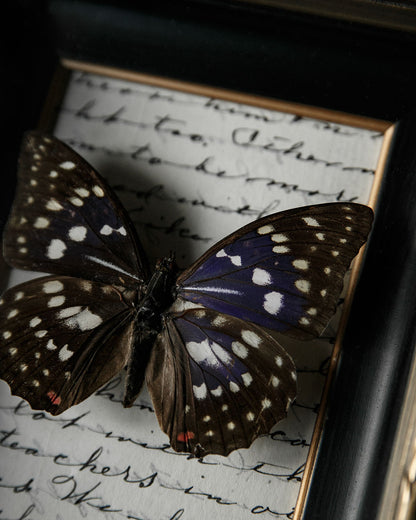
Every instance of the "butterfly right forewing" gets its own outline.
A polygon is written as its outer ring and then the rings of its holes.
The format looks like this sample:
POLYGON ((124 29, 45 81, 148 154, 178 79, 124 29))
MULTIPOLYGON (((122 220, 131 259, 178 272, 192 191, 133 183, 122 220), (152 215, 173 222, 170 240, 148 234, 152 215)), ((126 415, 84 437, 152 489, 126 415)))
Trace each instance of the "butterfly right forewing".
POLYGON ((4 234, 4 255, 8 264, 18 268, 64 275, 77 276, 110 284, 121 284, 132 287, 149 277, 149 268, 136 233, 127 213, 105 182, 85 160, 56 138, 35 132, 25 134, 19 161, 18 182, 14 204, 4 234))

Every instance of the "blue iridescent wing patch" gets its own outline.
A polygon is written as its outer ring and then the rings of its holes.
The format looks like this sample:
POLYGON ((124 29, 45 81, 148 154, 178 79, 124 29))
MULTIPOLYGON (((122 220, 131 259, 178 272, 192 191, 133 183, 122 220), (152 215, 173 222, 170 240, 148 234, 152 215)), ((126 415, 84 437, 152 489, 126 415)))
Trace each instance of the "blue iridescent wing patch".
POLYGON ((319 336, 334 313, 347 269, 361 246, 365 242, 373 212, 366 206, 348 203, 339 203, 303 207, 271 215, 249 224, 217 243, 189 269, 182 274, 178 281, 178 296, 187 301, 202 305, 276 331, 303 339, 319 336))
POLYGON ((58 139, 35 132, 26 135, 20 156, 16 196, 3 238, 6 262, 15 267, 53 273, 7 290, 0 300, 0 377, 9 383, 12 393, 25 398, 34 409, 42 409, 56 415, 85 399, 122 369, 127 369, 123 406, 131 406, 146 379, 161 428, 168 434, 173 449, 201 456, 211 453, 225 455, 238 448, 248 447, 260 434, 266 434, 275 423, 284 418, 296 392, 296 371, 292 360, 268 329, 304 339, 318 336, 334 312, 347 268, 366 238, 372 223, 372 212, 368 207, 351 203, 338 203, 300 208, 272 215, 247 225, 216 244, 178 277, 174 255, 159 260, 152 273, 130 218, 108 185, 88 163, 58 139))

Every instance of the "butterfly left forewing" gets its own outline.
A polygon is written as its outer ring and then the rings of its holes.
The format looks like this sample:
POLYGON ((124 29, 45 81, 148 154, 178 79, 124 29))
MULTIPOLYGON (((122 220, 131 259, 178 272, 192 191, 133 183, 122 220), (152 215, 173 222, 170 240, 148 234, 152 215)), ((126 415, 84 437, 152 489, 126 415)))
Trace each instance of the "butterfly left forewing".
POLYGON ((164 329, 156 341, 146 376, 147 383, 161 428, 169 435, 171 446, 178 451, 186 451, 198 456, 214 453, 225 455, 238 448, 248 447, 259 435, 268 433, 272 426, 286 416, 287 410, 296 393, 296 375, 293 361, 277 341, 259 327, 235 318, 206 309, 192 309, 181 313, 168 315, 164 329))
POLYGON ((131 306, 116 288, 96 282, 69 277, 48 276, 36 279, 14 287, 5 292, 0 301, 0 377, 10 385, 12 393, 26 399, 32 408, 46 410, 55 415, 80 402, 86 398, 121 370, 126 363, 131 349, 133 320, 131 306))
POLYGON ((147 262, 129 216, 110 188, 97 172, 77 153, 55 137, 36 132, 30 132, 25 135, 19 160, 17 189, 11 213, 3 235, 4 256, 8 264, 18 268, 64 275, 77 276, 82 272, 82 277, 110 284, 123 284, 131 288, 148 277, 147 262))
POLYGON ((332 203, 299 208, 274 214, 249 224, 218 243, 178 278, 178 295, 185 300, 216 310, 301 339, 308 339, 320 334, 335 311, 345 274, 351 262, 366 239, 372 222, 372 210, 366 206, 352 203, 332 203))

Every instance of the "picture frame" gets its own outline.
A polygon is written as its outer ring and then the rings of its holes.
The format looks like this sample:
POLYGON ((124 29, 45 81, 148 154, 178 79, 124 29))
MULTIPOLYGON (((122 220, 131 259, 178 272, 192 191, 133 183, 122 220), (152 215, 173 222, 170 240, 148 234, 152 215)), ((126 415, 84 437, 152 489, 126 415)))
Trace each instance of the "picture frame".
MULTIPOLYGON (((398 34, 389 27, 387 36, 377 33, 369 51, 359 54, 375 31, 362 26, 346 27, 339 21, 334 22, 253 5, 237 6, 233 3, 220 7, 215 2, 179 3, 174 9, 160 1, 155 7, 136 10, 126 1, 120 9, 109 2, 100 7, 100 25, 86 28, 97 5, 87 2, 56 2, 49 2, 45 13, 55 40, 45 45, 51 56, 63 58, 70 64, 86 62, 106 67, 129 70, 242 92, 284 100, 383 120, 391 136, 385 150, 383 179, 377 199, 377 216, 346 328, 341 352, 328 393, 327 415, 313 466, 312 479, 303 493, 302 518, 363 520, 367 518, 406 518, 412 507, 412 465, 414 453, 414 411, 412 396, 415 389, 414 330, 414 261, 412 247, 416 215, 413 207, 415 155, 412 139, 415 129, 415 118, 412 112, 411 81, 403 65, 399 79, 393 73, 398 49, 391 49, 391 42, 401 42, 401 64, 410 63, 413 40, 408 34, 398 34), (324 89, 321 81, 333 63, 345 70, 333 76, 324 89), (281 30, 278 45, 274 39, 270 19, 263 35, 264 21, 270 14, 281 30), (273 60, 281 61, 281 85, 269 69, 273 60), (353 61, 346 51, 353 34, 359 34, 353 61), (290 34, 290 28, 309 29, 298 42, 290 34), (325 36, 309 49, 311 35, 316 35, 324 27, 325 36), (297 73, 293 78, 293 61, 287 58, 288 48, 296 53, 297 73), (139 58, 130 51, 132 41, 143 44, 139 58), (355 80, 365 78, 350 89, 344 89, 350 74, 355 80), (189 56, 184 51, 191 41, 195 47, 189 56), (212 13, 213 3, 223 16, 218 23, 218 12, 212 13), (214 67, 212 56, 221 56, 220 63, 214 67), (206 13, 202 32, 198 22, 206 13), (314 51, 322 62, 316 59, 308 64, 314 51), (265 46, 267 56, 257 60, 265 46), (148 29, 124 31, 134 26, 148 29), (249 41, 245 39, 249 27, 249 41)), ((18 135, 31 118, 24 117, 13 135, 10 164, 17 153, 18 135)), ((33 106, 39 108, 48 75, 44 74, 33 106)), ((51 59, 50 71, 54 70, 56 61, 51 59)), ((39 110, 31 108, 32 118, 39 110)))

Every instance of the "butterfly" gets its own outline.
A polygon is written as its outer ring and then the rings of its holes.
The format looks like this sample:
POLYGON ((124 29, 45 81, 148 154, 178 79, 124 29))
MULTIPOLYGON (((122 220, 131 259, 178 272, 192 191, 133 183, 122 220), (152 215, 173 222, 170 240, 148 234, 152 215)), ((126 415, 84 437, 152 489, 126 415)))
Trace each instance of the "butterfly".
POLYGON ((172 449, 200 457, 210 454, 227 455, 235 449, 249 447, 255 439, 284 418, 296 395, 296 369, 290 356, 273 336, 273 331, 304 340, 319 336, 334 313, 346 270, 366 240, 372 223, 372 209, 355 203, 331 203, 299 208, 266 216, 247 225, 218 242, 188 268, 179 273, 173 253, 157 262, 152 271, 129 215, 105 181, 81 156, 53 136, 31 131, 25 135, 20 156, 16 195, 3 237, 4 257, 12 267, 50 273, 7 290, 0 299, 0 377, 10 385, 12 393, 25 398, 32 407, 57 415, 90 396, 123 368, 127 370, 123 404, 131 407, 146 380, 160 428, 169 436, 172 449))

